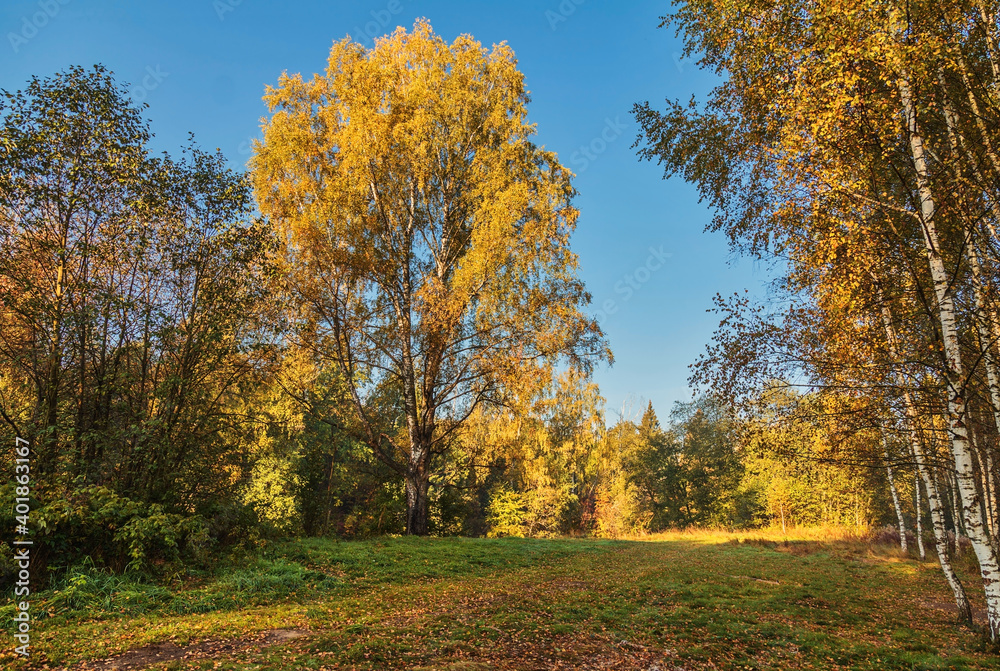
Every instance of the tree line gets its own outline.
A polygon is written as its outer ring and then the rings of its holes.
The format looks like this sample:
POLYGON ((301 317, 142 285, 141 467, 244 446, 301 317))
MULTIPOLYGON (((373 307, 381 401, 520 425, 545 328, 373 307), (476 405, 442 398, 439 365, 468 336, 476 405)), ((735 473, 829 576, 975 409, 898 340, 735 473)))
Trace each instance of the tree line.
MULTIPOLYGON (((969 531, 962 481, 942 458, 947 428, 933 366, 938 351, 926 347, 914 296, 882 279, 894 344, 874 338, 854 311, 859 283, 835 284, 853 267, 878 275, 889 260, 873 253, 860 266, 831 255, 828 266, 789 263, 785 321, 741 303, 722 303, 729 320, 696 372, 708 393, 674 408, 663 426, 650 403, 640 414, 625 408, 611 427, 591 371, 613 357, 594 317, 569 242, 577 220, 571 174, 553 153, 534 143, 524 82, 508 45, 486 49, 467 35, 447 44, 425 21, 365 48, 349 40, 335 43, 327 71, 310 79, 286 75, 265 93, 270 112, 246 175, 229 167, 224 157, 189 144, 178 158, 154 154, 144 111, 105 67, 72 68, 2 95, 0 134, 0 441, 12 449, 17 436, 32 443, 32 501, 29 526, 39 542, 32 567, 58 571, 85 557, 114 570, 152 571, 170 563, 208 561, 220 548, 255 546, 262 538, 281 535, 452 534, 506 536, 589 534, 618 537, 689 526, 846 525, 861 529, 893 520, 905 545, 908 529, 929 521, 937 540, 969 531), (810 389, 798 393, 780 382, 784 373, 808 376, 810 389), (921 482, 914 490, 911 436, 919 436, 921 482), (902 413, 906 390, 914 416, 902 413)), ((758 211, 725 230, 768 237, 750 250, 762 254, 780 240, 783 253, 826 254, 821 235, 796 230, 776 180, 731 190, 736 175, 763 178, 729 150, 762 132, 732 109, 729 118, 677 107, 666 116, 640 108, 653 155, 718 189, 719 227, 731 226, 725 198, 768 194, 788 231, 787 242, 758 211)), ((13 501, 12 458, 0 463, 0 498, 13 501)), ((992 433, 976 424, 977 453, 987 458, 992 433)), ((10 574, 11 545, 1 542, 0 574, 10 574)), ((983 248, 980 278, 989 283, 990 253, 983 248)), ((14 527, 12 506, 2 506, 0 525, 14 527)), ((762 167, 775 156, 760 145, 762 167)), ((984 413, 982 398, 966 406, 984 413)), ((969 348, 967 324, 958 343, 969 348)))

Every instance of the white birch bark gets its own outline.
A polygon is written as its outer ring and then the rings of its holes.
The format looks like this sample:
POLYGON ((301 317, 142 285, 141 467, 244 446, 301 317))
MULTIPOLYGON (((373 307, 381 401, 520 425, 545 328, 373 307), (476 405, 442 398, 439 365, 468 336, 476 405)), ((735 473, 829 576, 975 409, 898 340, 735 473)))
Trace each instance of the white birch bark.
MULTIPOLYGON (((1000 372, 995 355, 995 346, 996 316, 991 310, 986 298, 986 288, 975 242, 970 239, 966 245, 966 255, 970 265, 976 310, 975 320, 978 332, 983 363, 986 370, 990 401, 995 426, 1000 436, 1000 372)), ((997 494, 995 486, 995 465, 989 445, 983 445, 983 478, 988 499, 987 506, 995 552, 998 548, 997 494)))
MULTIPOLYGON (((964 249, 971 273, 975 310, 973 317, 978 336, 980 359, 986 372, 990 403, 996 428, 1000 436, 1000 376, 994 352, 1000 333, 997 316, 985 297, 988 291, 984 279, 975 237, 976 223, 968 226, 964 249)), ((998 537, 997 496, 993 455, 988 446, 976 446, 974 434, 969 433, 973 446, 972 455, 979 458, 981 488, 984 498, 984 512, 995 554, 1000 558, 1000 541, 998 537)), ((976 154, 972 151, 959 123, 957 112, 949 100, 947 79, 943 69, 938 68, 938 77, 945 119, 952 151, 955 156, 963 156, 970 171, 979 185, 986 185, 976 154)), ((970 80, 964 58, 960 55, 958 60, 963 82, 981 138, 980 144, 984 147, 994 169, 1000 169, 1000 163, 993 148, 992 137, 986 130, 970 80)), ((1000 221, 1000 204, 994 198, 987 198, 993 220, 1000 221)), ((963 179, 961 167, 954 167, 951 172, 957 179, 963 179)), ((992 223, 986 218, 987 228, 993 236, 997 235, 992 223)), ((992 67, 997 68, 991 47, 990 56, 992 67)), ((987 27, 987 39, 991 35, 987 27)))
POLYGON ((956 549, 960 546, 960 542, 962 537, 962 530, 961 516, 960 512, 961 508, 958 496, 957 481, 955 480, 954 473, 950 471, 949 476, 949 489, 951 490, 952 502, 952 520, 956 542, 956 549))
POLYGON ((901 550, 905 553, 908 549, 906 535, 906 528, 900 500, 895 481, 885 428, 881 432, 882 436, 883 451, 886 462, 887 476, 891 495, 898 523, 901 550))
MULTIPOLYGON (((920 426, 918 413, 906 379, 902 371, 897 368, 896 372, 897 384, 901 392, 904 404, 905 420, 911 449, 917 468, 915 479, 916 513, 916 537, 921 559, 925 559, 920 511, 920 479, 924 482, 937 555, 940 567, 953 593, 960 618, 972 623, 972 611, 964 587, 951 565, 948 550, 948 542, 943 509, 937 487, 926 459, 923 444, 919 434, 920 426)), ((891 361, 901 362, 898 346, 898 341, 889 306, 885 302, 885 297, 880 295, 882 303, 881 314, 891 361)))
POLYGON ((970 430, 969 437, 972 450, 973 460, 978 472, 983 495, 980 500, 985 523, 990 535, 990 541, 993 545, 995 553, 1000 554, 996 540, 996 527, 993 512, 993 503, 988 478, 988 472, 992 470, 992 463, 988 465, 977 442, 975 431, 970 430))
POLYGON ((914 492, 915 514, 915 526, 916 540, 918 549, 919 557, 922 561, 926 559, 926 553, 923 541, 922 528, 922 517, 920 487, 920 473, 916 472, 914 479, 914 492))
POLYGON ((927 257, 934 287, 945 353, 948 394, 948 426, 951 437, 951 450, 954 461, 966 530, 979 562, 986 600, 991 640, 1000 639, 1000 565, 983 518, 966 423, 965 381, 956 312, 950 279, 942 257, 936 219, 936 202, 933 194, 923 139, 918 127, 916 110, 909 82, 905 76, 900 78, 899 89, 920 201, 920 212, 927 257))

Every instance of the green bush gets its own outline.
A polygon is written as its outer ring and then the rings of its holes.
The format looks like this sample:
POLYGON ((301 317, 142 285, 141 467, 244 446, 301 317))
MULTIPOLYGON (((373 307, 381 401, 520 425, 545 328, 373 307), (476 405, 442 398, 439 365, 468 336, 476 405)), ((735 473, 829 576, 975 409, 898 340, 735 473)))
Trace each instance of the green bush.
POLYGON ((508 488, 504 487, 495 492, 487 509, 488 536, 494 538, 507 536, 524 537, 526 533, 527 506, 523 495, 508 488))
POLYGON ((51 556, 56 556, 71 565, 83 557, 95 558, 98 564, 119 572, 130 570, 148 571, 159 565, 177 562, 183 558, 202 559, 211 541, 206 523, 202 516, 168 513, 160 504, 146 504, 129 499, 101 486, 82 487, 69 496, 42 503, 32 514, 32 526, 43 538, 43 545, 51 556))

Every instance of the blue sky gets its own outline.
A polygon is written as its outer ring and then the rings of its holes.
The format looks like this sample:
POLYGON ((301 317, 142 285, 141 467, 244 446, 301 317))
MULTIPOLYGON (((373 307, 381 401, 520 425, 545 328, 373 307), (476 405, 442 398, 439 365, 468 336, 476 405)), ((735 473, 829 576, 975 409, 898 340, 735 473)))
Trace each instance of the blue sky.
POLYGON ((249 141, 259 135, 263 89, 283 72, 310 74, 323 70, 331 44, 346 35, 364 41, 425 16, 446 40, 466 32, 488 45, 506 40, 514 49, 532 95, 530 118, 538 127, 538 139, 576 173, 581 217, 573 243, 596 310, 608 308, 601 320, 617 359, 614 367, 602 367, 595 376, 608 403, 609 421, 626 405, 639 414, 650 398, 662 419, 676 400, 689 400, 688 367, 704 349, 719 319, 708 312, 714 293, 730 294, 745 288, 758 295, 767 278, 748 261, 734 261, 721 235, 703 232, 711 212, 699 202, 693 188, 676 179, 665 182, 657 165, 638 162, 632 144, 638 131, 629 111, 636 101, 703 96, 712 85, 712 77, 680 57, 681 46, 672 29, 657 29, 658 17, 669 10, 669 2, 594 0, 390 0, 277 2, 261 0, 5 0, 0 7, 0 88, 18 90, 31 75, 47 75, 72 65, 104 64, 132 86, 133 97, 146 102, 157 149, 177 153, 191 131, 203 148, 220 148, 235 165, 242 166, 249 156, 249 141))

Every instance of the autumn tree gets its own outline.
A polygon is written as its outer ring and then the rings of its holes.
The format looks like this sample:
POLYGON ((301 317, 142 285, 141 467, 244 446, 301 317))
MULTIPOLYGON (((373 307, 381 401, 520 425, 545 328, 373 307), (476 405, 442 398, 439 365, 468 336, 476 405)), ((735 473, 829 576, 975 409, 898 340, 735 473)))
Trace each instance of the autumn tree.
POLYGON ((285 75, 264 97, 272 113, 251 164, 259 205, 285 240, 284 266, 302 345, 338 367, 346 381, 339 426, 363 442, 407 483, 407 533, 424 534, 428 529, 428 488, 436 457, 445 452, 462 422, 482 403, 502 403, 518 387, 542 384, 558 358, 565 355, 584 368, 607 352, 596 323, 580 311, 590 299, 578 277, 568 239, 576 223, 571 176, 554 155, 531 142, 534 127, 526 121, 528 96, 512 50, 504 43, 487 50, 467 34, 448 44, 422 20, 409 33, 400 28, 368 50, 348 38, 333 45, 325 74, 307 81, 298 75, 285 75))
MULTIPOLYGON (((670 103, 664 113, 642 104, 635 109, 647 142, 642 153, 696 183, 718 212, 713 227, 726 232, 737 247, 763 258, 779 258, 787 271, 780 280, 789 307, 778 320, 761 319, 736 304, 724 307, 757 322, 750 340, 727 336, 718 361, 728 358, 729 382, 777 362, 793 380, 837 390, 857 400, 869 396, 893 413, 878 426, 859 427, 903 432, 927 492, 937 539, 943 537, 944 509, 936 482, 953 480, 962 525, 976 552, 985 589, 992 638, 1000 638, 1000 550, 996 521, 998 400, 996 293, 998 173, 996 122, 1000 115, 993 91, 999 76, 996 14, 986 2, 740 3, 694 0, 678 3, 673 20, 703 64, 722 78, 705 105, 670 103)), ((960 612, 971 615, 960 585, 947 568, 946 548, 939 541, 939 557, 953 587, 960 612)))

